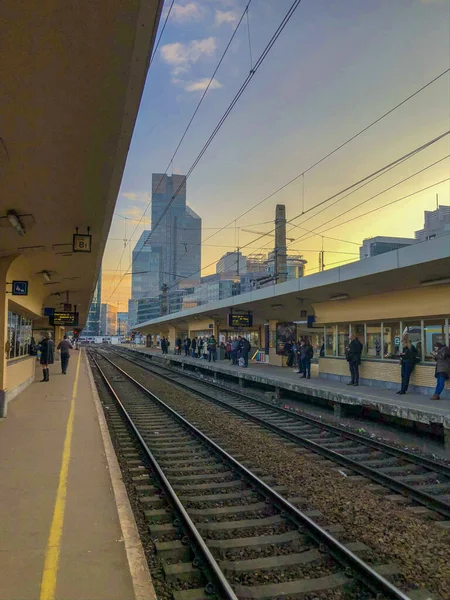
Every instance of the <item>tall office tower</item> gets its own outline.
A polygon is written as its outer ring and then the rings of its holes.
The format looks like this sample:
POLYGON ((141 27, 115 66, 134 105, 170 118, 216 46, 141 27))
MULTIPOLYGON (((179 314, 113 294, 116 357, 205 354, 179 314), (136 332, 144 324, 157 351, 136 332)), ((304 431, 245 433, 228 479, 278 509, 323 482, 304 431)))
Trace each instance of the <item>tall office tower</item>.
POLYGON ((101 327, 101 301, 102 279, 102 269, 100 269, 99 275, 91 304, 89 310, 87 321, 82 333, 83 336, 99 336, 101 327))
POLYGON ((183 278, 200 281, 201 257, 201 219, 191 208, 186 205, 186 178, 182 175, 153 174, 152 181, 152 209, 151 213, 152 231, 145 243, 145 247, 158 248, 161 255, 160 272, 160 285, 165 283, 172 286, 183 278))

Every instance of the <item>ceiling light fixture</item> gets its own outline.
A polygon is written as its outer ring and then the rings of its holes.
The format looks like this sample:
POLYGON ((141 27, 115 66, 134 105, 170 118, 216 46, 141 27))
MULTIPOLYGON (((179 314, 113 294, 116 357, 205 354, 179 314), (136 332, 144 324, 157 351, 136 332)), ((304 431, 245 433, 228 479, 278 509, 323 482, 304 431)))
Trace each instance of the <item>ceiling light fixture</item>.
POLYGON ((336 296, 331 296, 330 299, 332 301, 337 301, 347 299, 349 298, 349 295, 344 293, 345 294, 334 295, 336 296))
POLYGON ((51 282, 51 277, 49 272, 44 270, 42 272, 43 277, 47 282, 51 282))
POLYGON ((25 234, 25 230, 18 216, 15 211, 11 210, 7 212, 7 217, 10 223, 18 233, 18 234, 22 236, 25 234))
POLYGON ((443 278, 431 280, 422 281, 420 284, 422 286, 429 286, 446 284, 450 283, 450 279, 448 276, 447 278, 443 278))

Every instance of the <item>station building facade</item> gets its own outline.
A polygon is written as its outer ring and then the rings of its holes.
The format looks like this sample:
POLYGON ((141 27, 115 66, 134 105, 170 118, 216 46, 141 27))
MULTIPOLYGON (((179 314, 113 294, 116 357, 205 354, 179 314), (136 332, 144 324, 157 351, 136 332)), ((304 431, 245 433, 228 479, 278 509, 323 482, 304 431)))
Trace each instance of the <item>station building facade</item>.
MULTIPOLYGON (((416 367, 411 378, 411 386, 414 391, 426 394, 431 392, 435 384, 435 366, 431 353, 436 342, 449 343, 450 297, 450 234, 438 238, 302 278, 162 317, 139 325, 139 331, 143 333, 168 336, 174 348, 175 337, 214 335, 220 341, 236 335, 245 335, 267 363, 285 367, 284 342, 306 336, 312 341, 320 378, 344 381, 349 381, 348 365, 345 358, 345 347, 350 333, 357 335, 364 347, 360 375, 362 384, 396 389, 400 381, 399 355, 402 335, 407 332, 418 351, 420 362, 416 367), (252 327, 238 329, 229 327, 229 313, 252 314, 252 327)), ((446 393, 450 398, 450 382, 447 381, 446 393)))

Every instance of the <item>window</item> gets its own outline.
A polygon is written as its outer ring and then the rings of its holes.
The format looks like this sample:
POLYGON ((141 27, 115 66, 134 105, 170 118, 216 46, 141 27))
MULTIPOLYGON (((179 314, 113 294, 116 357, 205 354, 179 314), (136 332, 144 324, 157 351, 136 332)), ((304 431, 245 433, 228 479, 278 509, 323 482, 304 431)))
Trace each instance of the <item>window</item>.
POLYGON ((332 325, 328 325, 325 329, 325 356, 336 356, 336 341, 335 336, 336 326, 332 325))
POLYGON ((363 346, 362 356, 364 357, 365 355, 366 350, 365 341, 365 327, 364 323, 352 323, 351 326, 351 333, 360 341, 363 346))
POLYGON ((393 358, 398 357, 401 351, 401 339, 400 322, 383 322, 383 341, 384 345, 383 354, 384 358, 393 358))
POLYGON ((9 344, 8 359, 17 358, 29 355, 30 349, 32 330, 32 324, 31 319, 10 311, 8 313, 8 334, 7 339, 9 344))
POLYGON ((434 319, 429 321, 424 321, 424 333, 425 355, 425 361, 433 361, 433 357, 432 354, 435 344, 440 343, 446 345, 445 319, 434 319))
POLYGON ((346 355, 346 349, 349 343, 349 325, 341 324, 338 327, 338 356, 345 357, 346 355))
POLYGON ((367 324, 366 329, 366 357, 369 359, 382 359, 381 338, 381 324, 377 323, 378 324, 367 324))
POLYGON ((418 353, 418 357, 421 361, 423 360, 422 349, 422 323, 419 319, 418 321, 411 321, 403 322, 403 335, 408 335, 411 342, 415 347, 418 353))

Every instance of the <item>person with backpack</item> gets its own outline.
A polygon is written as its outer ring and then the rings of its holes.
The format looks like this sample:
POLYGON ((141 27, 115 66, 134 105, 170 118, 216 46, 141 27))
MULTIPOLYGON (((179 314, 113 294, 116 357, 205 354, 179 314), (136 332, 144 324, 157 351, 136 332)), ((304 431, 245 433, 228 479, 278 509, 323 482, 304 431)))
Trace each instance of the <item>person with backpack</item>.
POLYGON ((450 348, 441 343, 437 343, 434 348, 433 357, 436 362, 435 377, 437 382, 434 394, 431 398, 433 400, 440 400, 440 395, 444 389, 446 380, 450 377, 450 348))
POLYGON ((310 379, 311 375, 311 363, 314 353, 313 348, 308 340, 302 340, 300 346, 300 355, 301 374, 302 372, 301 378, 305 378, 310 379))
POLYGON ((215 338, 213 334, 209 339, 208 342, 207 346, 208 352, 208 362, 211 362, 211 358, 212 359, 214 363, 216 361, 217 351, 217 343, 215 338))
POLYGON ((241 358, 243 358, 244 362, 244 368, 248 368, 248 361, 249 353, 251 349, 251 345, 249 341, 245 338, 242 338, 241 343, 241 358))

